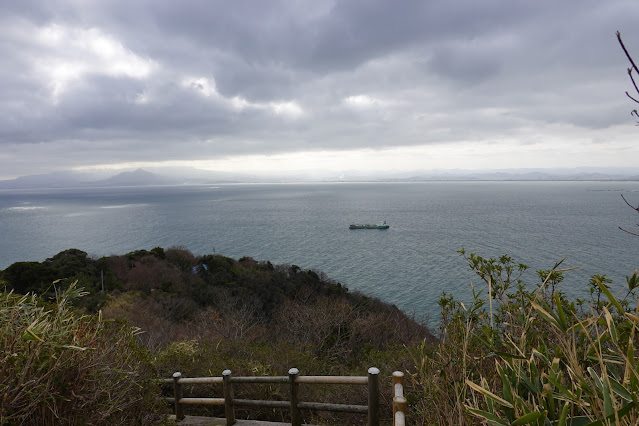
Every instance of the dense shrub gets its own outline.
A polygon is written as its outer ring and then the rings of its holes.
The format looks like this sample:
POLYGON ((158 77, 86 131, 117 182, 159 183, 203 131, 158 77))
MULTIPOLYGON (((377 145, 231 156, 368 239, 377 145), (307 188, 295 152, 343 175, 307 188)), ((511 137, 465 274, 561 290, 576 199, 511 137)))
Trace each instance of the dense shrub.
POLYGON ((98 316, 87 316, 75 314, 69 304, 82 293, 72 285, 67 290, 57 295, 55 303, 45 303, 32 294, 22 296, 9 292, 0 293, 0 401, 0 423, 49 425, 58 424, 158 424, 162 419, 156 400, 158 389, 148 353, 138 345, 135 338, 136 330, 122 322, 104 320, 98 316))
POLYGON ((17 262, 7 267, 3 272, 3 277, 9 288, 21 294, 32 292, 42 293, 51 290, 51 282, 60 277, 58 270, 48 265, 37 262, 17 262))

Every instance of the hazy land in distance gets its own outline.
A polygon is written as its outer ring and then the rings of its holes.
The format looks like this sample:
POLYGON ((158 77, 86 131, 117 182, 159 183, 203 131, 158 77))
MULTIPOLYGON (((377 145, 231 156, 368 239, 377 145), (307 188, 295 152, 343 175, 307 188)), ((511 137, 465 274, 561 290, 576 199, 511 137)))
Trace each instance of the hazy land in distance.
POLYGON ((348 171, 338 173, 322 172, 303 172, 275 175, 262 174, 258 175, 238 174, 185 167, 174 167, 157 169, 139 169, 121 172, 106 171, 88 172, 62 171, 39 175, 30 175, 8 180, 0 180, 0 189, 27 189, 50 188, 138 186, 153 185, 199 185, 229 183, 282 183, 305 182, 418 182, 441 181, 639 181, 639 169, 629 168, 606 168, 584 167, 568 169, 523 169, 477 170, 447 169, 423 171, 397 172, 388 171, 374 172, 348 171))

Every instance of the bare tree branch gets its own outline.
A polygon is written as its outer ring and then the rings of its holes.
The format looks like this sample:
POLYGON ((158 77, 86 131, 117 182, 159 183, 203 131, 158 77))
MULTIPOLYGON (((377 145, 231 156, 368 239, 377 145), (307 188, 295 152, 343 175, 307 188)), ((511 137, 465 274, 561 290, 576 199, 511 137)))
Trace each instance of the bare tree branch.
POLYGON ((634 206, 629 203, 622 194, 621 196, 624 201, 629 206, 633 209, 639 212, 639 206, 637 207, 634 206))
MULTIPOLYGON (((636 83, 632 74, 632 68, 628 68, 628 73, 631 80, 636 91, 639 93, 639 88, 638 88, 636 83)), ((639 103, 639 102, 632 98, 634 101, 639 103)), ((628 94, 627 91, 626 94, 628 94)), ((628 96, 630 96, 629 94, 628 96)))
MULTIPOLYGON (((622 40, 621 35, 619 31, 617 31, 616 34, 619 42, 631 65, 631 67, 627 69, 628 74, 634 87, 636 92, 639 93, 639 87, 636 82, 633 75, 633 70, 639 74, 639 69, 635 63, 632 57, 625 46, 622 40)), ((639 103, 639 100, 632 96, 626 91, 626 96, 635 102, 635 103, 639 103)), ((630 114, 639 117, 639 115, 635 109, 630 114)))
POLYGON ((639 73, 639 70, 633 60, 631 56, 627 50, 621 38, 621 34, 618 30, 616 34, 620 44, 631 64, 635 71, 639 73))
MULTIPOLYGON (((633 75, 633 70, 639 75, 639 69, 623 43, 620 32, 618 30, 616 33, 619 42, 626 56, 631 64, 631 67, 627 69, 628 74, 637 93, 639 93, 639 89, 633 75)), ((626 199, 622 193, 621 196, 625 203, 635 211, 639 212, 639 206, 635 206, 629 203, 626 199)), ((622 228, 623 227, 619 227, 619 229, 631 235, 639 237, 639 233, 632 232, 622 228)), ((632 96, 626 91, 626 95, 632 100, 636 103, 639 103, 639 100, 632 96)), ((636 108, 631 112, 631 116, 639 117, 639 113, 636 108)))
POLYGON ((622 231, 635 236, 639 237, 639 234, 637 233, 632 232, 624 229, 620 227, 619 226, 620 231, 621 229, 622 231))
POLYGON ((639 103, 639 100, 638 100, 633 97, 626 91, 627 92, 625 92, 628 97, 634 101, 634 102, 639 103))

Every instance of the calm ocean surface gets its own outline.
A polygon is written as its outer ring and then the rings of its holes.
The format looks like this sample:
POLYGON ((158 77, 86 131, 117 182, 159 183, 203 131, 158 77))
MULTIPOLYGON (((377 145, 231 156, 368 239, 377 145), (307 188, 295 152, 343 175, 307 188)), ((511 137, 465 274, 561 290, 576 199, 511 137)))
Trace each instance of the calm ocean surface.
POLYGON ((427 183, 356 183, 276 184, 80 189, 28 191, 0 191, 0 270, 17 261, 41 261, 65 249, 74 247, 99 256, 157 247, 184 246, 196 254, 218 253, 235 258, 245 256, 319 270, 352 289, 376 296, 407 311, 437 319, 437 300, 444 290, 467 301, 470 282, 479 283, 456 251, 463 247, 485 257, 506 254, 532 267, 525 275, 530 283, 537 280, 534 270, 551 268, 555 262, 567 256, 564 266, 582 266, 579 270, 567 273, 562 289, 572 295, 585 296, 589 275, 606 273, 619 287, 639 264, 639 239, 617 230, 617 226, 638 230, 639 215, 623 203, 622 192, 632 202, 639 203, 639 182, 431 182, 427 183), (392 226, 389 230, 348 230, 351 222, 376 222, 384 220, 392 226))

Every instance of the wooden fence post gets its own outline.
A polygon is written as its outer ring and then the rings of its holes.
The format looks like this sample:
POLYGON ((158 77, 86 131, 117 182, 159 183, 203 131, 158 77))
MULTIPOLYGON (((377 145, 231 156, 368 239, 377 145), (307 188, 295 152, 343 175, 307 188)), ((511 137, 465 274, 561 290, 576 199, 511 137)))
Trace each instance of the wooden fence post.
POLYGON ((223 370, 222 377, 223 375, 223 390, 225 402, 225 409, 226 425, 230 426, 236 423, 234 411, 233 392, 233 386, 230 381, 231 377, 231 370, 223 370))
POLYGON ((368 426, 379 426, 379 377, 380 369, 372 367, 368 369, 368 426))
POLYGON ((405 426, 405 417, 407 413, 407 401, 404 395, 404 373, 399 371, 394 371, 392 377, 393 403, 393 426, 405 426))
POLYGON ((181 376, 181 372, 175 372, 172 377, 173 377, 174 385, 175 410, 176 416, 176 420, 183 420, 185 416, 184 413, 183 406, 179 403, 183 396, 182 385, 178 382, 181 376))
POLYGON ((292 426, 302 426, 301 414, 299 409, 297 405, 298 403, 298 388, 299 384, 295 382, 300 371, 296 368, 291 368, 288 372, 289 376, 290 386, 290 400, 291 422, 292 426))

